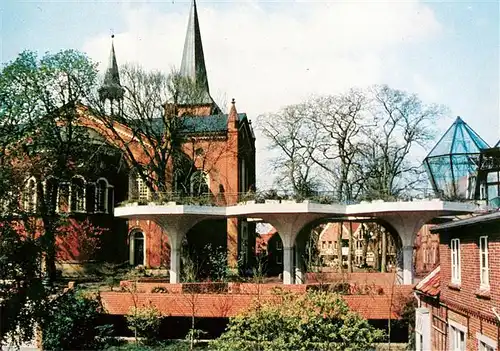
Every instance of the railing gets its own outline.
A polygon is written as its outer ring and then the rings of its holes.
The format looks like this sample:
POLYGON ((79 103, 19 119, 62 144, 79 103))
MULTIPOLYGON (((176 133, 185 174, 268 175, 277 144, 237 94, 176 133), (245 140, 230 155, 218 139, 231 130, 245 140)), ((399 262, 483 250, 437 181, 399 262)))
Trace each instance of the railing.
MULTIPOLYGON (((242 193, 233 193, 221 192, 217 194, 210 193, 206 193, 195 195, 178 192, 155 192, 146 196, 131 196, 128 200, 121 203, 120 206, 132 205, 146 205, 150 204, 161 205, 188 205, 211 206, 230 206, 240 204, 275 202, 281 203, 290 202, 302 203, 306 201, 321 204, 342 204, 349 205, 368 202, 371 201, 355 200, 338 200, 334 191, 321 191, 307 195, 298 195, 292 192, 272 190, 253 191, 242 193)), ((420 191, 416 192, 415 196, 410 196, 400 199, 387 199, 386 201, 405 201, 422 200, 435 198, 433 192, 428 189, 423 189, 426 191, 420 191)), ((383 201, 385 200, 373 200, 376 201, 383 201)))

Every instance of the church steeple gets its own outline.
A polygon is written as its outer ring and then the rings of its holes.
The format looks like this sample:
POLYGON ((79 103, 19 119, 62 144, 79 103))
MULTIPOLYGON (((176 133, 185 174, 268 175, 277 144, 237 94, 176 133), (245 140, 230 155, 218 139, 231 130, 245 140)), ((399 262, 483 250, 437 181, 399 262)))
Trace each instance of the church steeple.
POLYGON ((192 2, 183 53, 180 71, 180 76, 192 79, 195 83, 197 87, 196 88, 200 90, 196 99, 200 101, 187 102, 191 104, 214 104, 213 100, 210 95, 204 56, 197 10, 196 1, 194 0, 192 2))
POLYGON ((113 104, 113 101, 118 101, 123 99, 124 89, 120 83, 119 71, 115 53, 113 40, 114 36, 113 34, 112 37, 111 50, 107 69, 105 73, 103 84, 99 90, 99 95, 102 101, 109 99, 113 104))

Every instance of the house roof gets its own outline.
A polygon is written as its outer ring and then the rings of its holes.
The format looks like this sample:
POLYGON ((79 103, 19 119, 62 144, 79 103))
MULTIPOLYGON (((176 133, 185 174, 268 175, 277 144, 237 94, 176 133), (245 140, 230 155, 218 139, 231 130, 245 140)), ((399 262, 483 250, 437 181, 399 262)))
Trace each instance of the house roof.
POLYGON ((440 293, 440 266, 438 266, 421 281, 416 285, 415 290, 426 295, 434 297, 438 296, 440 293))
POLYGON ((476 224, 496 221, 500 221, 500 211, 490 213, 486 214, 475 215, 471 217, 463 219, 456 220, 439 225, 436 226, 431 229, 431 232, 440 232, 447 229, 458 228, 464 226, 472 225, 476 224))

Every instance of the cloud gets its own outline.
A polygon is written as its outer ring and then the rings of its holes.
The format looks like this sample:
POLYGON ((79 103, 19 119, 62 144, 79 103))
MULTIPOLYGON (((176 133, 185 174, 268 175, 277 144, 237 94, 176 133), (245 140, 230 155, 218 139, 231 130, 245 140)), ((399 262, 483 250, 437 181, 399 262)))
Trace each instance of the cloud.
MULTIPOLYGON (((215 98, 224 94, 229 98, 236 98, 238 110, 246 112, 254 119, 260 114, 273 111, 287 104, 296 103, 312 94, 334 93, 352 87, 386 82, 387 69, 403 71, 408 68, 395 58, 404 47, 424 42, 439 35, 442 29, 429 6, 417 1, 332 1, 324 2, 312 1, 271 3, 267 2, 246 1, 223 4, 198 2, 198 10, 211 91, 215 98), (397 67, 387 67, 388 62, 396 63, 397 67)), ((125 30, 116 34, 115 46, 119 62, 138 62, 147 68, 169 71, 171 67, 180 65, 182 50, 190 6, 186 3, 181 12, 162 12, 150 3, 123 4, 118 14, 126 23, 125 30)), ((104 33, 85 42, 82 49, 98 62, 107 62, 110 44, 108 33, 104 33)), ((258 154, 263 155, 262 142, 258 141, 258 154)))

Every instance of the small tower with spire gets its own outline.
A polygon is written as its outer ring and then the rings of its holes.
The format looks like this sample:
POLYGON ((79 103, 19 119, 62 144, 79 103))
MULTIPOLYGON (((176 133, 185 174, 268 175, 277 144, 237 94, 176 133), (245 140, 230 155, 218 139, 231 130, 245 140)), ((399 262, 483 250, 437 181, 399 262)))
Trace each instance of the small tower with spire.
POLYGON ((197 1, 193 0, 191 5, 191 9, 186 34, 180 71, 180 76, 189 79, 194 85, 187 88, 192 91, 181 93, 183 97, 180 102, 185 108, 180 110, 186 110, 191 112, 196 111, 194 114, 207 114, 220 113, 220 109, 216 104, 210 94, 202 42, 196 2, 197 1))
POLYGON ((104 104, 105 108, 109 107, 109 111, 112 115, 117 112, 121 112, 123 105, 123 98, 125 89, 121 85, 120 81, 119 72, 113 41, 115 35, 112 35, 111 38, 112 39, 111 48, 107 70, 106 70, 103 83, 99 91, 99 96, 101 100, 104 104))

